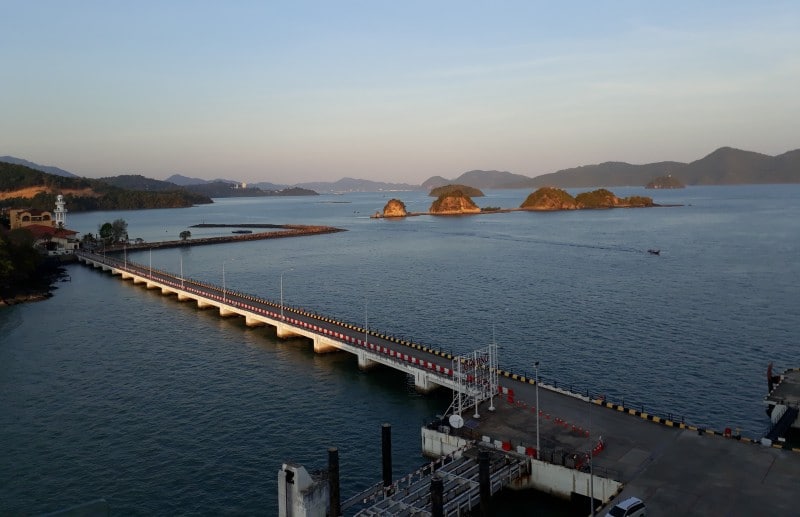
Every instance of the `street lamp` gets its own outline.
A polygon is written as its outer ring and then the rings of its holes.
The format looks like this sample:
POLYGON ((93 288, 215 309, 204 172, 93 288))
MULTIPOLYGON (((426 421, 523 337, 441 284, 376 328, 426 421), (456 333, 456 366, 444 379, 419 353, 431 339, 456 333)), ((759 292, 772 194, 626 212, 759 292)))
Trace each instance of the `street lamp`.
POLYGON ((539 400, 539 361, 534 362, 535 370, 535 384, 536 406, 536 458, 538 459, 540 456, 540 445, 539 422, 539 415, 540 411, 539 400))
POLYGON ((149 276, 151 280, 152 278, 152 248, 150 248, 149 253, 149 276))
POLYGON ((284 270, 280 275, 280 316, 282 321, 285 319, 284 316, 283 290, 283 274, 289 271, 293 271, 293 268, 289 268, 288 270, 284 270))
POLYGON ((595 515, 595 509, 593 491, 593 448, 591 438, 591 411, 592 399, 589 393, 588 400, 588 410, 587 408, 588 419, 587 430, 589 434, 590 438, 589 445, 589 455, 590 477, 590 515, 593 516, 595 515))
POLYGON ((222 271, 223 291, 223 301, 226 301, 226 290, 225 269, 225 258, 222 263, 222 271))
POLYGON ((182 254, 179 255, 180 261, 180 269, 181 285, 182 290, 184 288, 184 284, 183 265, 182 254))

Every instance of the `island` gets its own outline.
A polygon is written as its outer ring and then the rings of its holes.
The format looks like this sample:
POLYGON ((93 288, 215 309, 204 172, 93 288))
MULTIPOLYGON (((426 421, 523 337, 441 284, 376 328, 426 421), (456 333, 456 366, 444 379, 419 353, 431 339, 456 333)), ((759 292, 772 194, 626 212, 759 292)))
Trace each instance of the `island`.
POLYGON ((434 188, 429 192, 429 196, 434 197, 439 197, 444 194, 448 194, 458 192, 470 197, 483 197, 484 193, 480 189, 466 185, 456 184, 450 184, 434 188))
POLYGON ((598 189, 593 191, 581 193, 574 197, 564 190, 551 187, 542 187, 528 196, 519 208, 523 210, 542 211, 588 209, 647 207, 656 206, 651 198, 644 196, 632 196, 625 198, 619 198, 612 192, 606 189, 598 189))
POLYGON ((429 213, 433 215, 456 215, 481 213, 481 209, 475 204, 471 197, 460 190, 456 189, 442 194, 432 203, 429 209, 429 213))
POLYGON ((375 217, 383 217, 387 218, 398 217, 406 217, 408 214, 405 204, 401 200, 393 198, 394 199, 390 199, 384 207, 382 214, 378 213, 375 217))
POLYGON ((656 177, 645 186, 646 189, 676 189, 685 188, 685 184, 670 174, 666 174, 668 175, 656 177))

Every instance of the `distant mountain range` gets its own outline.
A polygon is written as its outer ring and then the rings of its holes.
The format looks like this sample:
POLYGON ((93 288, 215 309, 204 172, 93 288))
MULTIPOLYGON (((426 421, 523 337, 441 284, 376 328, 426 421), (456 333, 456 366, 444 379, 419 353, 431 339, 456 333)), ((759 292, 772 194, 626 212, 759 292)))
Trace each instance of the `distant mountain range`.
POLYGON ((345 177, 335 182, 318 182, 300 183, 295 186, 320 192, 333 193, 356 192, 406 191, 412 191, 421 189, 420 185, 415 185, 403 183, 395 183, 379 182, 345 177))
POLYGON ((71 177, 76 178, 80 176, 54 166, 42 166, 26 160, 9 156, 0 156, 0 162, 4 162, 28 167, 32 169, 37 170, 51 174, 66 177, 71 177))
POLYGON ((786 183, 800 183, 800 148, 774 157, 758 153, 723 147, 700 159, 690 163, 668 161, 639 165, 622 162, 610 162, 567 169, 534 177, 528 177, 508 172, 494 171, 469 171, 451 180, 435 176, 423 182, 422 187, 428 189, 451 183, 464 184, 482 189, 499 188, 538 188, 544 186, 572 188, 631 186, 644 186, 658 176, 669 174, 687 185, 779 184, 786 183))
MULTIPOLYGON (((282 191, 291 186, 321 193, 331 193, 430 190, 434 188, 454 183, 467 185, 480 189, 536 188, 546 186, 573 188, 629 186, 644 186, 658 176, 671 175, 688 186, 701 185, 761 184, 800 183, 800 149, 773 156, 727 147, 723 147, 700 159, 689 163, 668 161, 637 165, 623 162, 607 162, 560 170, 553 173, 530 177, 505 171, 492 171, 472 170, 452 179, 436 176, 430 178, 421 185, 381 182, 346 177, 334 182, 310 182, 291 185, 283 185, 266 182, 247 183, 247 189, 255 188, 267 191, 282 191)), ((241 182, 227 179, 206 180, 174 174, 164 182, 153 180, 144 190, 159 190, 166 187, 163 183, 184 187, 224 183, 241 185, 241 182)), ((24 165, 34 169, 62 176, 78 177, 73 173, 51 166, 41 166, 31 162, 5 155, 0 161, 24 165)), ((117 176, 103 180, 118 185, 112 178, 145 178, 141 176, 117 176)))

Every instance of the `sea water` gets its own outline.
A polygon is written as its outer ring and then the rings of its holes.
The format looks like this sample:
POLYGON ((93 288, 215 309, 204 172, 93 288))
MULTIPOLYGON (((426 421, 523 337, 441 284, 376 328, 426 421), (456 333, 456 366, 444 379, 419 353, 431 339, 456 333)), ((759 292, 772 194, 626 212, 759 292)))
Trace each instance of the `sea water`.
MULTIPOLYGON (((131 239, 174 240, 187 228, 194 237, 230 234, 231 228, 194 228, 199 223, 325 224, 348 230, 328 235, 124 253, 128 260, 321 313, 455 353, 466 353, 496 341, 502 369, 529 375, 538 360, 543 380, 709 428, 739 428, 745 436, 760 437, 768 423, 763 407, 766 365, 773 360, 778 370, 800 365, 797 344, 800 322, 800 185, 697 187, 668 191, 613 189, 617 195, 649 195, 668 207, 539 213, 516 212, 457 217, 416 216, 398 220, 369 218, 393 196, 404 201, 410 211, 425 212, 432 200, 420 192, 366 193, 290 198, 229 198, 193 208, 68 214, 69 228, 94 234, 103 222, 124 218, 131 239)), ((380 425, 393 424, 393 470, 398 478, 421 464, 419 426, 449 404, 449 394, 418 395, 405 375, 385 369, 362 373, 348 354, 315 355, 304 340, 278 340, 271 328, 248 329, 240 319, 226 319, 81 265, 72 265, 50 300, 0 309, 0 514, 41 513, 100 498, 108 500, 114 514, 276 514, 276 474, 284 460, 324 469, 329 445, 339 447, 344 499, 380 479, 380 425)), ((475 200, 482 206, 517 207, 529 192, 505 189, 475 200)))

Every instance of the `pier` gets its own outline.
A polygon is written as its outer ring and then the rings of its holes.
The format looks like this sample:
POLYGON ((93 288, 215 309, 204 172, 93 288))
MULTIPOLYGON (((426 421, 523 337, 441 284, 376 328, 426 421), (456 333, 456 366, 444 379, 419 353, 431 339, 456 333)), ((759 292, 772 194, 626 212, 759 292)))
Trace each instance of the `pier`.
POLYGON ((148 289, 159 290, 166 296, 174 295, 180 302, 195 302, 200 309, 216 309, 222 317, 242 317, 247 325, 252 327, 266 325, 274 327, 279 338, 303 337, 312 341, 314 352, 321 353, 344 351, 356 356, 360 368, 366 370, 382 365, 401 371, 413 377, 416 389, 422 392, 428 392, 438 387, 444 387, 458 391, 464 389, 452 370, 452 355, 358 326, 240 292, 186 278, 117 257, 81 251, 75 254, 79 261, 144 286, 148 289))
MULTIPOLYGON (((646 501, 649 515, 792 515, 800 508, 800 492, 795 488, 800 474, 800 450, 766 439, 742 436, 735 429, 713 430, 695 426, 669 415, 655 415, 608 401, 598 394, 573 392, 502 370, 490 362, 484 369, 494 375, 478 380, 462 367, 464 359, 425 346, 307 311, 130 262, 116 257, 78 251, 77 257, 82 263, 198 307, 217 311, 221 317, 242 317, 248 326, 271 325, 279 338, 307 337, 316 353, 344 351, 355 355, 360 368, 367 370, 380 365, 400 370, 413 377, 416 389, 425 392, 441 387, 472 397, 475 403, 455 406, 421 429, 422 452, 433 459, 452 458, 432 465, 426 479, 405 478, 360 495, 365 515, 401 513, 403 507, 415 515, 429 515, 430 487, 437 471, 443 486, 444 515, 456 515, 469 505, 476 507, 490 495, 476 493, 475 456, 481 448, 494 451, 494 465, 511 466, 493 478, 491 494, 501 487, 532 488, 569 499, 585 500, 586 510, 603 508, 621 497, 635 496, 646 501), (474 393, 475 384, 492 386, 493 390, 474 393)), ((317 481, 300 476, 324 514, 327 502, 317 481)), ((792 409, 797 401, 777 390, 772 396, 792 409)), ((302 515, 319 515, 311 511, 302 515)))

